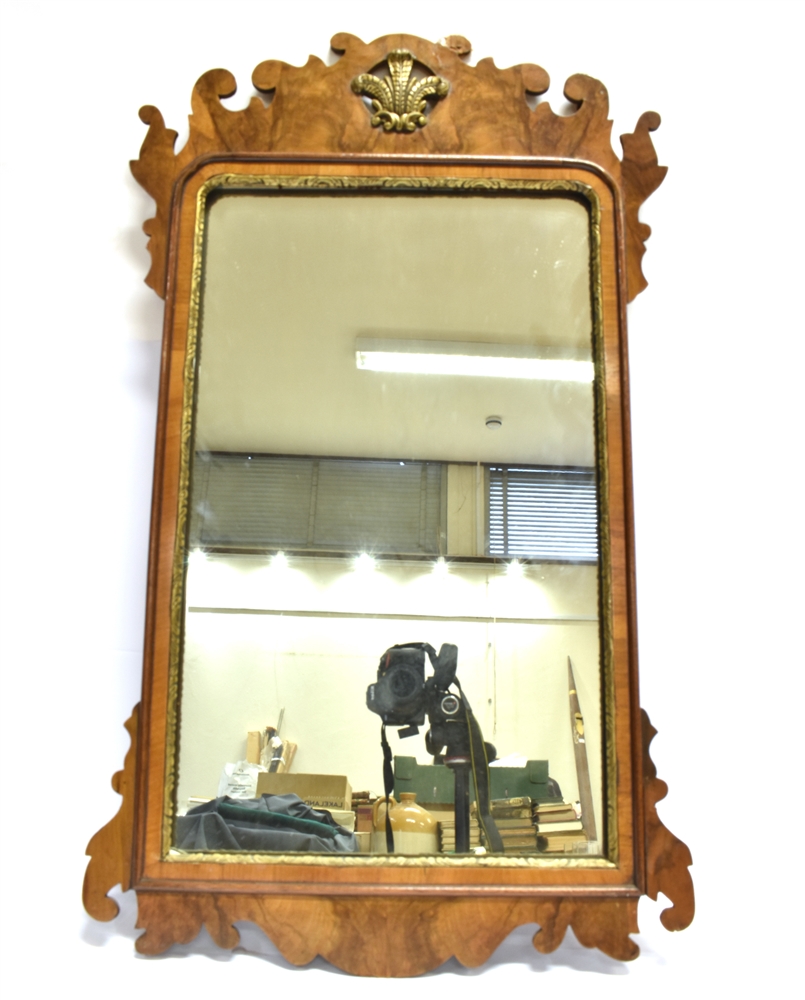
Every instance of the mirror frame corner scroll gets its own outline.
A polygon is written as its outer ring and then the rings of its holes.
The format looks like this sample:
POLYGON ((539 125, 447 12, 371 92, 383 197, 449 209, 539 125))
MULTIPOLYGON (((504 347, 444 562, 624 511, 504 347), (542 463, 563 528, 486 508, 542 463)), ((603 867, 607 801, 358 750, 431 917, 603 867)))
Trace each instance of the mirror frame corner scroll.
POLYGON ((404 976, 429 971, 453 956, 470 967, 483 963, 511 930, 522 923, 539 923, 533 946, 545 954, 557 948, 570 925, 581 943, 624 961, 636 957, 637 907, 640 896, 664 893, 673 904, 660 915, 665 928, 679 930, 691 923, 694 909, 690 852, 659 820, 655 805, 667 792, 648 754, 655 731, 639 706, 630 481, 625 305, 647 286, 640 266, 650 228, 638 220, 639 207, 665 179, 649 134, 661 124, 657 113, 643 113, 633 132, 620 137, 624 154, 620 160, 611 147, 607 91, 599 81, 577 73, 566 82, 565 95, 577 108, 569 117, 555 115, 545 102, 532 109, 526 99, 549 89, 546 71, 530 63, 499 70, 490 59, 472 67, 463 60, 470 43, 453 35, 441 46, 410 35, 385 36, 367 44, 350 34, 336 34, 330 44, 340 58, 330 66, 313 57, 301 68, 271 59, 257 66, 252 79, 257 91, 274 98, 267 104, 255 97, 243 111, 229 111, 220 101, 235 92, 235 79, 225 70, 209 70, 194 85, 188 142, 175 154, 176 133, 166 127, 158 109, 146 105, 139 114, 149 129, 131 172, 156 202, 156 216, 145 223, 152 265, 145 282, 167 301, 157 438, 142 703, 126 724, 132 745, 112 785, 123 797, 119 813, 90 840, 84 888, 85 909, 97 920, 112 920, 118 908, 107 894, 117 884, 136 891, 142 936, 135 943, 139 953, 156 954, 206 928, 219 946, 232 949, 239 942, 236 920, 255 921, 291 962, 303 965, 319 955, 346 971, 361 975, 404 976), (613 585, 623 591, 623 683, 629 697, 617 729, 626 734, 618 761, 632 775, 628 859, 609 881, 588 869, 585 880, 553 871, 539 880, 532 870, 474 882, 455 867, 433 885, 412 873, 391 886, 369 868, 366 877, 344 881, 334 869, 265 881, 225 881, 224 866, 209 862, 175 866, 177 877, 164 877, 164 858, 148 856, 146 829, 162 822, 148 810, 148 770, 164 766, 165 747, 153 743, 152 728, 162 694, 154 689, 155 665, 170 644, 170 618, 158 609, 176 599, 161 568, 172 563, 177 526, 178 441, 190 428, 181 404, 185 344, 175 334, 192 308, 191 287, 177 261, 189 253, 180 226, 183 197, 216 173, 266 162, 369 173, 377 163, 463 169, 483 181, 486 171, 538 170, 593 178, 612 194, 612 308, 617 318, 617 350, 602 389, 605 405, 615 407, 623 487, 625 563, 611 566, 613 585), (402 86, 381 92, 373 73, 384 63, 402 86), (409 948, 393 948, 403 907, 409 948), (431 75, 418 82, 408 78, 415 60, 431 75))

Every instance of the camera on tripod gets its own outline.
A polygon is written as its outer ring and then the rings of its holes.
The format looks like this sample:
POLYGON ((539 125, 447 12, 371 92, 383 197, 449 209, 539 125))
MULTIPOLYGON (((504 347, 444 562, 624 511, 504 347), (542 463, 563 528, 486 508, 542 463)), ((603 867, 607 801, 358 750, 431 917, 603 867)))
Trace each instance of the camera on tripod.
MULTIPOLYGON (((377 682, 367 688, 367 707, 380 716, 384 724, 405 727, 398 733, 403 738, 417 734, 427 715, 431 727, 425 736, 427 752, 438 758, 446 751, 446 757, 470 755, 470 741, 466 702, 461 695, 449 691, 449 687, 456 682, 458 650, 454 644, 443 644, 437 656, 434 648, 426 643, 410 643, 392 647, 384 653, 379 665, 377 682), (426 653, 430 658, 434 671, 433 675, 426 679, 426 653)), ((495 760, 496 753, 491 744, 485 744, 487 760, 495 760)))
MULTIPOLYGON (((390 796, 393 784, 390 749, 385 734, 385 725, 401 726, 399 737, 415 736, 428 717, 430 727, 425 736, 426 749, 438 763, 444 763, 454 771, 455 783, 456 844, 459 852, 469 850, 469 779, 472 774, 479 805, 479 818, 491 849, 502 851, 502 842, 490 814, 488 763, 496 758, 495 746, 484 742, 482 734, 456 676, 458 652, 456 645, 444 643, 437 656, 434 647, 426 643, 410 643, 392 646, 381 656, 376 683, 368 686, 366 698, 367 707, 382 719, 381 740, 384 756, 384 781, 386 798, 390 796), (426 654, 433 667, 433 675, 426 678, 426 654), (448 690, 454 685, 459 693, 448 690)), ((387 822, 387 845, 392 850, 391 829, 387 822)))

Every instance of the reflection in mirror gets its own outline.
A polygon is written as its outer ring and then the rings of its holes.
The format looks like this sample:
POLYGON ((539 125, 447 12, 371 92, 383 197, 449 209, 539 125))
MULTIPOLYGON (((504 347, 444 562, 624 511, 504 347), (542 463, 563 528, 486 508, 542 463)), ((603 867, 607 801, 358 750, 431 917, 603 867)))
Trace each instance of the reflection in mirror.
POLYGON ((591 204, 564 191, 359 191, 217 190, 207 200, 198 338, 174 842, 178 850, 385 853, 390 826, 394 853, 421 855, 472 851, 548 857, 600 853, 605 809, 602 761, 597 475, 594 408, 591 204), (386 817, 380 716, 389 723, 394 802, 386 817), (392 650, 410 642, 434 647, 392 650))

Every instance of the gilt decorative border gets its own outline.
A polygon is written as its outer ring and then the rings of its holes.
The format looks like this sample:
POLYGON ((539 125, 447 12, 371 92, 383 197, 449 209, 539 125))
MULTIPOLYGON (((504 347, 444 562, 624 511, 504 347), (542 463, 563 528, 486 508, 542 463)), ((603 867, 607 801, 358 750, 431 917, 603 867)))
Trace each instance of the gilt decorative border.
POLYGON ((618 858, 616 799, 617 777, 614 706, 614 649, 612 640, 609 538, 607 520, 600 512, 608 510, 608 473, 606 459, 606 397, 603 368, 603 293, 601 263, 600 205, 597 193, 586 183, 569 179, 505 179, 494 177, 435 177, 296 175, 221 173, 203 183, 197 193, 185 362, 180 444, 180 466, 176 537, 173 560, 166 744, 161 856, 163 861, 315 865, 333 867, 453 867, 540 868, 613 868, 618 858), (183 651, 189 498, 192 463, 192 440, 196 391, 196 361, 199 344, 207 202, 212 192, 237 191, 349 193, 363 191, 468 193, 500 192, 511 195, 544 197, 553 193, 579 197, 587 204, 589 217, 591 304, 593 353, 596 364, 596 457, 599 492, 600 584, 601 608, 609 617, 600 620, 603 727, 604 801, 606 805, 606 857, 511 857, 455 858, 438 855, 415 857, 402 856, 270 854, 180 852, 173 849, 180 712, 181 666, 183 651))

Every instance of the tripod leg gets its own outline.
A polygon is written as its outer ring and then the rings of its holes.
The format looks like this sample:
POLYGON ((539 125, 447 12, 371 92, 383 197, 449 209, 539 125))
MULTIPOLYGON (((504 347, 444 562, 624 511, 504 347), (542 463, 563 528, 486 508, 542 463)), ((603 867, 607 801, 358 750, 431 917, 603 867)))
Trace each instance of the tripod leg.
POLYGON ((455 831, 456 853, 468 853, 470 848, 470 809, 469 786, 469 766, 465 764, 453 765, 455 788, 455 831))

